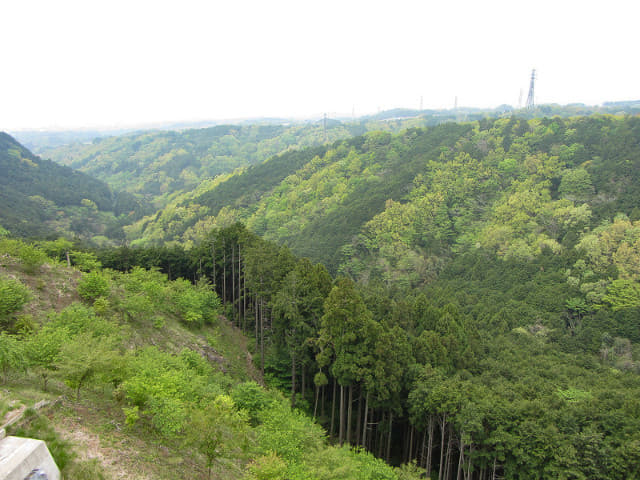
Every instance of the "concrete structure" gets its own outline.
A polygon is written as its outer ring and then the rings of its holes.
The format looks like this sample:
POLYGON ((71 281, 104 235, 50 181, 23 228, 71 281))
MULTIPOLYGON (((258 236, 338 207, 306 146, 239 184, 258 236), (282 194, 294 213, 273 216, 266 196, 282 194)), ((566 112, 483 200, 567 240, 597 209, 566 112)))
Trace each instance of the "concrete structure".
POLYGON ((44 442, 39 440, 17 437, 5 437, 5 430, 0 430, 0 479, 5 480, 60 480, 60 472, 44 442))

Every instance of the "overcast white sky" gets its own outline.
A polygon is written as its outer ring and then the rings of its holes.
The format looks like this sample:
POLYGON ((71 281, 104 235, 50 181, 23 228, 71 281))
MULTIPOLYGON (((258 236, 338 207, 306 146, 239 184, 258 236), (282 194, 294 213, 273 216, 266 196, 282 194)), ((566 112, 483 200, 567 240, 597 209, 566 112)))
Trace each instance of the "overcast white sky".
POLYGON ((531 69, 537 68, 536 103, 599 103, 609 100, 640 99, 639 25, 640 3, 636 0, 579 1, 569 0, 386 0, 207 0, 9 0, 0 8, 0 130, 113 126, 129 126, 142 123, 269 116, 301 116, 351 114, 353 108, 358 115, 396 107, 418 108, 422 96, 424 108, 451 108, 457 95, 459 106, 493 107, 503 104, 517 105, 521 88, 525 101, 531 69))

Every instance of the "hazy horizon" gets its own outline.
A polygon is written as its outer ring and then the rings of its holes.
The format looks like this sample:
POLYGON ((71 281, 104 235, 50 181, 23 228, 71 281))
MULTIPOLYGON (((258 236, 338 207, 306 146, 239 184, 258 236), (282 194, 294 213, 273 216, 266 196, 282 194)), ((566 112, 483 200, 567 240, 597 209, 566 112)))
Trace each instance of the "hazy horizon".
POLYGON ((225 2, 190 0, 177 4, 144 0, 103 2, 26 0, 5 5, 6 24, 0 32, 6 74, 0 78, 0 130, 14 131, 29 130, 112 129, 154 125, 254 118, 315 119, 323 115, 357 117, 395 108, 445 109, 459 106, 490 109, 505 104, 516 108, 526 100, 531 69, 537 69, 536 104, 598 104, 640 98, 640 66, 634 61, 635 23, 640 7, 628 1, 614 0, 606 3, 544 0, 529 4, 502 0, 481 2, 458 0, 437 5, 411 0, 393 2, 358 1, 295 2, 291 0, 225 2))

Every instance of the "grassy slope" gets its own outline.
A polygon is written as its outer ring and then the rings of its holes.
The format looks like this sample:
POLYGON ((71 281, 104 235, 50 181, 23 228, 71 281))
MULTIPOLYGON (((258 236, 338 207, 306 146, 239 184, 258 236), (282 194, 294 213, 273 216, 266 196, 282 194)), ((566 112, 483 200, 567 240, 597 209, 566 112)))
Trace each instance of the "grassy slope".
MULTIPOLYGON (((178 441, 170 443, 142 427, 126 427, 121 405, 113 401, 112 390, 108 388, 86 389, 79 403, 75 401, 72 390, 60 381, 52 379, 46 392, 42 390, 42 381, 33 374, 16 373, 9 376, 0 393, 0 417, 9 418, 43 400, 53 402, 41 410, 39 415, 48 418, 59 437, 47 443, 68 442, 75 458, 73 468, 102 470, 107 479, 193 479, 193 472, 201 468, 178 441)), ((166 317, 161 327, 152 325, 151 320, 137 319, 131 326, 130 346, 154 345, 165 351, 176 353, 187 347, 199 352, 215 366, 239 381, 259 378, 247 351, 246 338, 221 317, 215 326, 205 327, 195 332, 186 328, 176 318, 166 317)), ((25 273, 16 259, 4 255, 0 262, 0 275, 18 279, 30 288, 33 298, 20 312, 20 316, 29 315, 37 322, 44 321, 48 312, 59 312, 72 303, 80 300, 76 290, 77 282, 82 273, 62 265, 46 263, 32 273, 25 273)), ((9 429, 9 433, 29 431, 29 425, 35 420, 27 415, 9 429)), ((43 438, 47 432, 36 429, 43 438)))

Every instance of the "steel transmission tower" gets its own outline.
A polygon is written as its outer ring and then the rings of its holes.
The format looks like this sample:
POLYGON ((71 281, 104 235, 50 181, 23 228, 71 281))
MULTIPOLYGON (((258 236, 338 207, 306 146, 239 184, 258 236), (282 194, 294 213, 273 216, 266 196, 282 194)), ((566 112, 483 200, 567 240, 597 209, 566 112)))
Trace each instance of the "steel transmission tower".
POLYGON ((526 109, 530 109, 535 107, 535 95, 534 88, 536 75, 536 71, 537 70, 533 69, 531 75, 530 85, 528 95, 526 102, 526 109))

